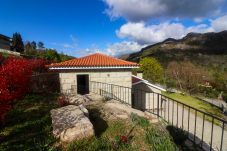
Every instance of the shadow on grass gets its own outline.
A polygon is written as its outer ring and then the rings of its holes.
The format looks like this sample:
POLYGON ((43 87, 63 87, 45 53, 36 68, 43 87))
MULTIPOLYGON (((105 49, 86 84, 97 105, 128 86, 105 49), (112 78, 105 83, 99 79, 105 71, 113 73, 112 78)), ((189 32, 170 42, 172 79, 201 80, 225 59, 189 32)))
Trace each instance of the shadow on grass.
POLYGON ((209 147, 209 145, 204 142, 202 143, 203 145, 203 149, 201 147, 201 141, 196 135, 195 138, 195 143, 194 143, 189 139, 187 138, 194 138, 194 135, 191 133, 188 134, 187 132, 181 129, 174 126, 173 126, 170 125, 165 128, 170 132, 168 133, 172 136, 174 143, 178 145, 181 149, 181 150, 188 151, 201 151, 204 149, 206 150, 210 150, 209 147))
POLYGON ((166 128, 169 132, 169 133, 172 137, 175 143, 175 144, 180 145, 182 145, 187 139, 187 133, 183 130, 174 126, 167 126, 166 128))
POLYGON ((95 133, 96 136, 99 137, 103 134, 101 133, 104 133, 108 127, 108 125, 106 121, 102 118, 101 113, 98 109, 88 109, 89 111, 89 116, 90 120, 94 127, 95 133))

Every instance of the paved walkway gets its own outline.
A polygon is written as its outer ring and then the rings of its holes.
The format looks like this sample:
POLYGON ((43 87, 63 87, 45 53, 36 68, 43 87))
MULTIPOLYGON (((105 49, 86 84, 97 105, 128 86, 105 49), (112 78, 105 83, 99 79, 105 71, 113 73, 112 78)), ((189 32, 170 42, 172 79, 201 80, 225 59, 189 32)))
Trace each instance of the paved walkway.
MULTIPOLYGON (((197 111, 197 117, 195 111, 191 109, 189 111, 188 107, 175 103, 173 103, 173 101, 166 99, 166 101, 162 104, 163 110, 160 110, 159 114, 162 117, 171 124, 190 132, 192 134, 189 134, 190 139, 194 140, 194 133, 196 137, 195 136, 196 143, 203 145, 201 146, 206 150, 210 150, 209 146, 211 146, 211 142, 212 142, 212 146, 213 150, 221 151, 222 128, 222 124, 221 122, 221 126, 216 125, 211 122, 204 120, 204 129, 203 126, 203 116, 202 114, 198 115, 199 114, 197 111), (211 136, 212 134, 213 138, 211 141, 211 136), (213 127, 213 134, 212 133, 212 125, 213 127), (202 141, 201 140, 205 142, 201 143, 202 141), (196 123, 195 125, 195 121, 196 119, 196 123)), ((227 123, 224 125, 225 129, 223 134, 223 138, 222 151, 227 151, 227 123)))

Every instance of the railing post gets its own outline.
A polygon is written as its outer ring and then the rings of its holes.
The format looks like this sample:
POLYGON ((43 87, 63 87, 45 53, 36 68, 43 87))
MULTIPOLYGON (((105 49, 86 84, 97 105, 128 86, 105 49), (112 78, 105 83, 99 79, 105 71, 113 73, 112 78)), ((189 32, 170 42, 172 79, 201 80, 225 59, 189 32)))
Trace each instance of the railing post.
POLYGON ((113 85, 111 83, 111 95, 112 99, 114 99, 113 96, 114 96, 113 93, 113 85))
POLYGON ((157 95, 157 101, 158 99, 157 106, 157 114, 159 118, 159 95, 160 94, 156 93, 157 95))

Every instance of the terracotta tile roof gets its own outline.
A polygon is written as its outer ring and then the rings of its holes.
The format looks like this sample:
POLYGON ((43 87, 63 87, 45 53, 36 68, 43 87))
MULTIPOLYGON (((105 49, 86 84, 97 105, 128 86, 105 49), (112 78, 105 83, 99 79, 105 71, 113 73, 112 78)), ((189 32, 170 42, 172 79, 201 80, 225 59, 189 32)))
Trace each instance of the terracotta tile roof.
POLYGON ((139 64, 123 60, 111 57, 103 54, 97 53, 91 55, 79 58, 70 60, 63 62, 58 63, 54 63, 48 66, 51 68, 52 67, 127 67, 138 67, 139 65, 139 64))
POLYGON ((142 80, 134 76, 132 76, 132 82, 133 84, 138 82, 141 81, 142 81, 142 80))

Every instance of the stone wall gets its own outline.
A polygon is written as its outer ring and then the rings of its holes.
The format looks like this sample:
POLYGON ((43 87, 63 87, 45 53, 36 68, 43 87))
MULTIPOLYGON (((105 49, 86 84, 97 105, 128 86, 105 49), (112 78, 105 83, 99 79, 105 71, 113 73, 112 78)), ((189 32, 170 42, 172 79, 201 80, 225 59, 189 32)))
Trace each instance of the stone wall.
POLYGON ((131 80, 131 70, 129 69, 109 69, 107 70, 85 70, 65 71, 61 71, 59 74, 61 90, 62 93, 77 93, 77 75, 89 75, 89 81, 90 81, 89 85, 90 91, 95 91, 98 93, 102 92, 111 93, 115 96, 118 96, 121 100, 131 104, 131 89, 130 92, 128 88, 122 88, 121 92, 117 87, 112 87, 112 89, 106 85, 105 87, 100 85, 96 85, 93 83, 98 82, 117 85, 131 88, 132 83, 131 80), (90 82, 93 81, 95 82, 90 82), (104 91, 99 91, 102 90, 104 91))
POLYGON ((37 75, 33 75, 31 78, 30 87, 29 86, 29 91, 33 93, 38 93, 55 92, 59 92, 60 90, 59 79, 59 75, 56 73, 41 73, 37 75))
POLYGON ((158 106, 158 100, 159 102, 159 108, 161 108, 161 96, 158 97, 158 94, 161 94, 161 91, 157 89, 142 83, 138 84, 133 86, 133 91, 134 103, 133 101, 134 108, 144 110, 157 110, 158 106))

